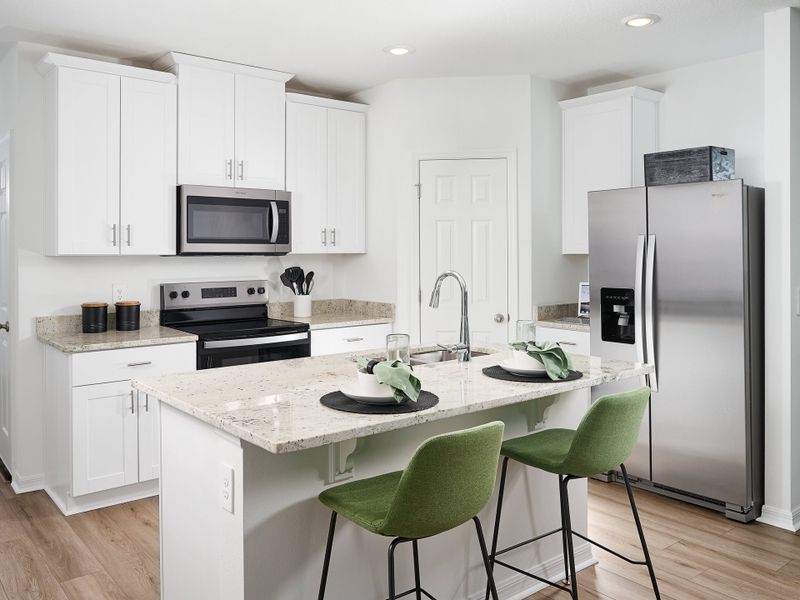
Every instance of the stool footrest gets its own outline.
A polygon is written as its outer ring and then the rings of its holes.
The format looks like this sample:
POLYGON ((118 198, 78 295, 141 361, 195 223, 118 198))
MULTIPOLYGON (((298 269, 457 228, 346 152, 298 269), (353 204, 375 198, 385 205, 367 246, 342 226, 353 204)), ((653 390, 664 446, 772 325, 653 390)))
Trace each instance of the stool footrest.
POLYGON ((566 592, 571 593, 571 589, 567 587, 536 575, 500 560, 495 560, 494 563, 502 566, 533 579, 566 592))
POLYGON ((647 562, 644 560, 634 560, 619 553, 577 532, 572 531, 573 535, 574 535, 599 548, 631 564, 638 565, 647 565, 647 562))
POLYGON ((563 531, 563 528, 559 528, 554 530, 519 543, 513 545, 500 550, 497 550, 494 554, 494 556, 498 556, 542 539, 563 531))
POLYGON ((424 595, 431 600, 438 600, 434 597, 423 588, 419 588, 419 591, 416 587, 396 595, 395 598, 399 599, 400 598, 407 596, 418 591, 424 595))

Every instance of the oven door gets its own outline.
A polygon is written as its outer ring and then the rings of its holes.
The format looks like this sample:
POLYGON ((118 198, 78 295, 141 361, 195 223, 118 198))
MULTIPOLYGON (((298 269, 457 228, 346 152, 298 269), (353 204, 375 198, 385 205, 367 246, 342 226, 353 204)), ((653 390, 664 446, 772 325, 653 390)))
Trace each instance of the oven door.
POLYGON ((310 332, 282 334, 255 338, 243 338, 223 340, 206 340, 198 342, 198 369, 207 369, 306 357, 310 356, 310 332))
POLYGON ((286 254, 291 250, 290 193, 270 190, 224 188, 185 185, 180 187, 178 215, 179 254, 250 254, 267 255, 286 254))

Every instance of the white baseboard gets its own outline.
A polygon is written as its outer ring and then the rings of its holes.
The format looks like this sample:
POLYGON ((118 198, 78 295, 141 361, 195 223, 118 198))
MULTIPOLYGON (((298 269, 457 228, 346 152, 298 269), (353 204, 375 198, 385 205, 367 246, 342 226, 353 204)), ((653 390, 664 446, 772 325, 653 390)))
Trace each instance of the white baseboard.
POLYGON ((760 522, 783 529, 794 532, 800 531, 800 507, 797 507, 792 511, 777 508, 765 505, 762 509, 762 514, 757 520, 760 522))
POLYGON ((44 475, 40 474, 31 476, 21 476, 16 470, 12 475, 12 479, 11 486, 15 493, 19 494, 36 491, 44 489, 44 475))
POLYGON ((76 497, 60 494, 55 490, 49 487, 44 487, 45 491, 65 516, 69 516, 88 511, 137 500, 158 495, 159 490, 158 479, 76 497))
MULTIPOLYGON (((503 600, 524 600, 549 586, 530 578, 517 573, 505 578, 496 576, 509 570, 496 564, 495 571, 496 577, 495 581, 499 597, 503 600)), ((562 557, 559 555, 544 562, 531 566, 527 570, 535 575, 555 581, 562 579, 565 575, 565 571, 562 557)), ((597 560, 593 557, 590 544, 584 543, 575 546, 575 554, 576 570, 579 571, 597 564, 597 560)), ((484 600, 485 590, 470 596, 470 600, 484 600)), ((508 564, 514 564, 510 559, 508 564)))

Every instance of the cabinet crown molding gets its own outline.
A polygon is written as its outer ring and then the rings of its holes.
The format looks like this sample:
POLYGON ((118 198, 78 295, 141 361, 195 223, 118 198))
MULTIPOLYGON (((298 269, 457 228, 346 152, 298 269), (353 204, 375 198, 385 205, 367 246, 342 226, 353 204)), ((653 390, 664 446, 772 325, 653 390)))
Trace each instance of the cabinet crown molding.
POLYGON ((241 64, 176 52, 169 52, 152 63, 153 68, 163 71, 176 72, 180 65, 184 65, 211 69, 263 78, 285 83, 293 78, 294 74, 287 73, 254 66, 241 64))
POLYGON ((309 95, 292 92, 287 92, 286 97, 287 101, 297 103, 319 106, 327 108, 331 108, 365 113, 369 111, 369 106, 365 104, 328 98, 309 95))
POLYGON ((591 94, 577 98, 566 100, 558 102, 562 109, 567 109, 625 97, 636 98, 653 102, 659 102, 665 93, 637 86, 633 86, 610 91, 591 94))
POLYGON ((164 83, 176 83, 176 76, 166 72, 92 59, 51 52, 47 52, 38 64, 40 73, 45 74, 55 68, 63 67, 109 74, 164 83))

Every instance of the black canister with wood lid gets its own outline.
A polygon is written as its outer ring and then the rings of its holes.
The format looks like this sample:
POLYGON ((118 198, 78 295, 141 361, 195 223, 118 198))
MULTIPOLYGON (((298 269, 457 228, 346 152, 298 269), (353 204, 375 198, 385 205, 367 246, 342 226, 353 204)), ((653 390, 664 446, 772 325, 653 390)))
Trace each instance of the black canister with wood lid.
POLYGON ((116 330, 121 331, 135 331, 140 329, 140 301, 124 301, 115 303, 116 311, 116 330))
POLYGON ((101 333, 107 331, 108 303, 84 303, 81 305, 82 313, 82 329, 83 333, 101 333))

